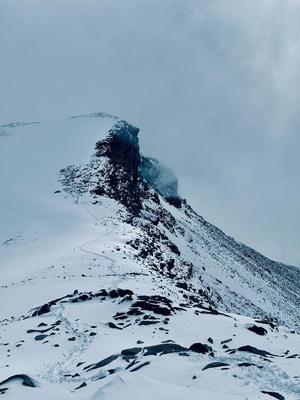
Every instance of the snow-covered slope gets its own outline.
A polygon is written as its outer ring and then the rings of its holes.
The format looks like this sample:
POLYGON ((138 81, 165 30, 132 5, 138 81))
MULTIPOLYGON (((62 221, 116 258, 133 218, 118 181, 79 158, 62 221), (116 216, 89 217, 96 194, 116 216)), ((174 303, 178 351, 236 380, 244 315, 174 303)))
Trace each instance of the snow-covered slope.
POLYGON ((297 268, 273 262, 251 249, 235 241, 197 215, 178 194, 176 176, 156 160, 141 155, 138 142, 138 129, 113 116, 97 113, 46 123, 13 123, 0 126, 0 261, 1 284, 0 289, 0 392, 5 398, 52 399, 141 399, 163 398, 184 399, 300 399, 300 376, 299 302, 300 273, 297 268))

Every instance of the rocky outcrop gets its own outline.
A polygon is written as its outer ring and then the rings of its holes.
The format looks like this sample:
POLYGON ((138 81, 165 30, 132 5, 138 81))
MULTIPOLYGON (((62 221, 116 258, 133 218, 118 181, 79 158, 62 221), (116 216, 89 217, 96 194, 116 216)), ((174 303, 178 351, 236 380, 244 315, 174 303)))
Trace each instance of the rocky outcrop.
POLYGON ((94 156, 88 164, 79 166, 71 165, 64 168, 60 171, 60 181, 64 190, 77 199, 85 193, 91 193, 97 202, 98 196, 106 196, 114 199, 124 205, 131 215, 138 216, 143 206, 144 200, 151 198, 155 203, 159 204, 159 194, 171 204, 179 208, 182 202, 178 194, 178 184, 177 179, 170 169, 159 164, 156 159, 141 156, 138 137, 139 129, 130 124, 125 121, 120 120, 111 128, 106 138, 96 143, 94 156))
POLYGON ((22 385, 33 388, 37 386, 37 384, 32 378, 27 375, 23 374, 18 374, 11 376, 1 382, 0 381, 0 386, 1 386, 8 383, 16 381, 21 383, 22 385))
POLYGON ((102 176, 93 192, 98 195, 107 195, 119 201, 127 207, 132 213, 137 214, 141 208, 141 200, 139 178, 140 153, 139 148, 138 135, 139 129, 129 124, 125 121, 120 121, 110 130, 107 138, 96 143, 96 157, 100 158, 104 157, 108 160, 102 176))
POLYGON ((94 193, 100 195, 106 194, 121 202, 128 209, 136 215, 142 207, 142 199, 149 196, 148 189, 151 187, 169 202, 177 207, 181 206, 181 200, 178 194, 178 182, 176 177, 170 169, 162 165, 155 159, 141 156, 138 137, 139 129, 129 124, 125 121, 119 121, 109 132, 108 137, 96 144, 96 158, 106 157, 108 163, 104 172, 104 182, 100 180, 98 186, 94 189, 94 193))

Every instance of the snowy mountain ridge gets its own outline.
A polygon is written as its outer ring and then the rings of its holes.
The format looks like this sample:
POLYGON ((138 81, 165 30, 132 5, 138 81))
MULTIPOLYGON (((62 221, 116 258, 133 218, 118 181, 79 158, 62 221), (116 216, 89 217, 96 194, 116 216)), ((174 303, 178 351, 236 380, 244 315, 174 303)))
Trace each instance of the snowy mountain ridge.
POLYGON ((298 334, 300 317, 300 269, 273 261, 229 237, 194 212, 187 202, 178 195, 178 182, 173 173, 154 159, 141 155, 138 139, 139 130, 126 122, 104 113, 95 113, 47 123, 5 125, 5 133, 0 137, 1 183, 0 209, 5 211, 1 217, 0 238, 1 275, 0 300, 3 305, 0 318, 0 351, 2 362, 0 373, 0 391, 6 398, 69 398, 88 399, 151 398, 195 399, 201 397, 212 399, 300 399, 299 383, 300 343, 298 334))
POLYGON ((188 204, 180 198, 177 191, 178 183, 173 174, 160 165, 158 161, 141 156, 138 143, 138 129, 124 121, 119 121, 110 129, 108 138, 96 143, 96 152, 92 164, 84 167, 84 172, 64 170, 62 182, 67 192, 82 195, 83 191, 92 193, 96 203, 98 196, 105 195, 122 203, 133 216, 132 225, 143 229, 143 236, 130 244, 139 250, 139 259, 162 273, 175 279, 181 278, 210 298, 214 305, 222 306, 228 311, 241 312, 251 315, 260 315, 264 317, 273 318, 292 327, 298 326, 300 315, 300 299, 299 295, 300 277, 300 270, 295 267, 287 266, 268 259, 257 252, 231 238, 196 214, 188 204), (158 240, 152 248, 149 244, 155 236, 158 240), (90 177, 93 181, 88 185, 90 177), (236 287, 237 280, 240 287, 236 287))

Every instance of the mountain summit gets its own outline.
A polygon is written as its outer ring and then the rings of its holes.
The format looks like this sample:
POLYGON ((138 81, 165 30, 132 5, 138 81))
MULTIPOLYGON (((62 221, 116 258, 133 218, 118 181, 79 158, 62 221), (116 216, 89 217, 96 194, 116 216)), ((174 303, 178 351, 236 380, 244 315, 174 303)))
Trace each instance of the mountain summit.
POLYGON ((173 172, 157 160, 142 154, 139 144, 139 129, 116 117, 101 112, 47 123, 13 123, 0 126, 1 221, 0 230, 1 283, 0 350, 2 362, 0 376, 0 393, 8 398, 83 399, 151 399, 155 396, 159 399, 225 399, 300 399, 299 363, 300 279, 300 269, 271 260, 230 237, 198 215, 178 193, 178 181, 173 172))

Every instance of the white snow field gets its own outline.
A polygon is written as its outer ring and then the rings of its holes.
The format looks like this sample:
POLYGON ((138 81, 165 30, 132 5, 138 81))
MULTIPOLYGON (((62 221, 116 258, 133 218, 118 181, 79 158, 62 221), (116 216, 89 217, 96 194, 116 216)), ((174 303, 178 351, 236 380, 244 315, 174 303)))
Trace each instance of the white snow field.
MULTIPOLYGON (((300 399, 299 276, 298 270, 272 261, 230 238, 195 214, 184 201, 179 208, 150 188, 145 189, 139 214, 132 215, 126 203, 106 191, 101 195, 89 190, 100 182, 108 187, 119 178, 118 169, 112 170, 107 155, 95 159, 95 143, 108 137, 110 129, 129 127, 115 117, 100 112, 51 122, 6 124, 0 127, 0 394, 3 399, 148 400, 152 399, 193 400, 237 400, 300 399), (68 182, 62 178, 68 165, 68 182)), ((122 180, 116 184, 126 185, 122 180)))

